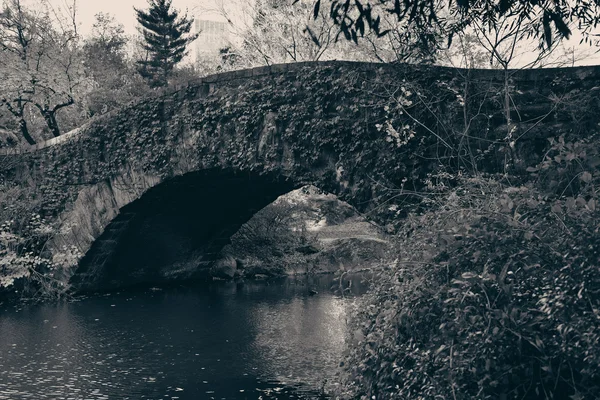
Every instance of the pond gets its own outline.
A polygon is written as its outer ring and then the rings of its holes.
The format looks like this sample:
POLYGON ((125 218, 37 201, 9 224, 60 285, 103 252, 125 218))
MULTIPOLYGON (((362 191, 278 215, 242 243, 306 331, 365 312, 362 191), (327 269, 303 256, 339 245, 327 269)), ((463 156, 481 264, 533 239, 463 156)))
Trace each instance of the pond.
POLYGON ((353 301, 367 289, 357 275, 341 284, 351 288, 341 296, 338 283, 331 274, 310 277, 293 277, 262 281, 226 282, 218 281, 196 286, 130 291, 82 297, 64 303, 0 309, 0 399, 302 399, 316 399, 325 380, 334 380, 344 347, 347 319, 351 312, 353 301))

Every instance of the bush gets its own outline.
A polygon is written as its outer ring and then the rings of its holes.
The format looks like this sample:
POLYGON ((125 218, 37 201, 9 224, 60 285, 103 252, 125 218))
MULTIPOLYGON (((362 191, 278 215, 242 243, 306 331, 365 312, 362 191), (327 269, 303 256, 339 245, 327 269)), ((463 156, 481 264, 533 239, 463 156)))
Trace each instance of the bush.
POLYGON ((61 274, 64 269, 76 263, 79 258, 79 251, 75 248, 64 248, 52 257, 46 247, 48 241, 58 233, 56 227, 46 221, 38 212, 38 205, 35 201, 31 202, 23 201, 32 194, 26 189, 3 187, 0 193, 0 301, 7 299, 34 300, 56 299, 64 295, 68 288, 61 274))
POLYGON ((257 267, 259 271, 263 267, 275 273, 283 272, 282 265, 293 264, 300 255, 297 250, 303 246, 316 245, 316 236, 309 234, 306 228, 306 221, 314 217, 315 212, 305 200, 288 195, 281 197, 271 204, 259 211, 232 236, 231 248, 227 250, 250 266, 257 267))
POLYGON ((598 172, 594 170, 597 147, 593 141, 567 144, 560 138, 539 165, 529 170, 531 179, 520 181, 502 176, 451 177, 453 184, 430 186, 424 201, 426 211, 409 215, 405 221, 397 245, 398 258, 395 267, 379 272, 370 294, 364 297, 352 327, 355 346, 350 348, 346 365, 346 385, 339 397, 389 399, 600 399, 600 231, 598 217, 598 172))

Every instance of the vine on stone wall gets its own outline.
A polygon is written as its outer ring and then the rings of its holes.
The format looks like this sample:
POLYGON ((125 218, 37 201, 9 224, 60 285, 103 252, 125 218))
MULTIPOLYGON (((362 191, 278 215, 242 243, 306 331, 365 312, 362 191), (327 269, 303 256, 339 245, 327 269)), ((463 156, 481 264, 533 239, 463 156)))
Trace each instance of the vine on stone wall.
MULTIPOLYGON (((418 190, 426 186, 430 173, 458 173, 468 170, 504 172, 509 147, 504 138, 506 133, 502 125, 502 111, 498 110, 499 92, 493 79, 460 76, 448 69, 399 67, 363 68, 332 64, 302 67, 288 73, 266 75, 214 84, 208 93, 201 87, 190 87, 180 92, 130 105, 112 115, 89 124, 75 140, 21 156, 19 165, 8 174, 18 183, 27 181, 35 188, 32 196, 40 201, 40 215, 53 220, 71 207, 81 189, 109 180, 130 169, 167 179, 183 172, 211 168, 232 169, 256 174, 273 173, 287 177, 299 184, 311 183, 354 205, 371 218, 395 230, 399 227, 398 217, 419 206, 418 190), (259 152, 261 139, 266 143, 259 152)), ((566 121, 559 127, 569 138, 568 123, 574 119, 572 110, 556 108, 520 129, 515 151, 521 154, 523 173, 551 145, 536 133, 534 145, 528 144, 530 125, 566 121)), ((553 91, 565 96, 582 85, 573 79, 558 87, 524 82, 524 105, 542 95, 549 98, 553 91)), ((557 137, 561 130, 544 134, 557 137)))

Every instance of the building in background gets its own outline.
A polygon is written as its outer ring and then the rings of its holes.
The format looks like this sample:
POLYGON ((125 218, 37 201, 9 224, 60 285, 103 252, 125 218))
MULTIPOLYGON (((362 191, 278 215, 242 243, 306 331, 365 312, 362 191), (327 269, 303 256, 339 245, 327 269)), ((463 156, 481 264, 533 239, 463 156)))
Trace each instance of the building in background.
POLYGON ((212 57, 218 56, 219 50, 228 46, 229 44, 227 32, 227 23, 218 21, 210 20, 196 19, 194 23, 194 32, 199 34, 198 38, 193 42, 193 56, 196 61, 212 57))

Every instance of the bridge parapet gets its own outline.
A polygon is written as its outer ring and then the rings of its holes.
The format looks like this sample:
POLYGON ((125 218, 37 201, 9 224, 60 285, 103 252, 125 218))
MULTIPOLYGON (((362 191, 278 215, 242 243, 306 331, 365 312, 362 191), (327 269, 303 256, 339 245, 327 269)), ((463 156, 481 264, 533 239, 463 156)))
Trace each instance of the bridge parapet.
MULTIPOLYGON (((262 76, 276 74, 282 74, 311 65, 324 65, 331 62, 299 62, 297 63, 291 63, 277 64, 266 66, 262 66, 246 69, 229 71, 213 74, 189 81, 185 86, 180 85, 166 89, 159 89, 151 95, 141 99, 136 100, 133 104, 141 104, 147 101, 170 96, 187 89, 189 87, 214 84, 242 79, 247 79, 262 76)), ((59 136, 31 145, 16 146, 11 148, 0 148, 0 155, 16 155, 34 152, 48 147, 65 143, 74 139, 88 127, 91 122, 109 118, 120 110, 115 110, 99 116, 85 123, 81 126, 59 136)), ((375 66, 380 64, 370 63, 359 63, 365 66, 375 66)))

